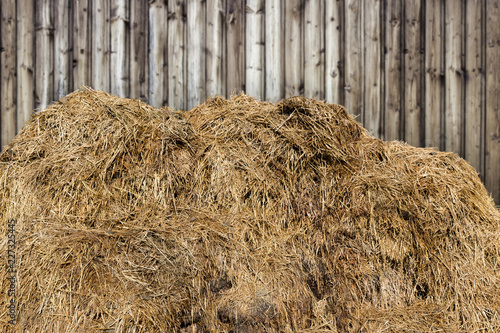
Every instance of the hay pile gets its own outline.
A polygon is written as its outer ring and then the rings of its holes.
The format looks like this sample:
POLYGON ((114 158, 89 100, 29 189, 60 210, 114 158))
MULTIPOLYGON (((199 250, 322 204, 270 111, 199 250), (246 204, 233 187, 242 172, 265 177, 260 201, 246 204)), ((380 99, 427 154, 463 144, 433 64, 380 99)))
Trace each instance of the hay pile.
MULTIPOLYGON (((228 100, 216 97, 186 113, 154 108, 136 100, 123 99, 87 88, 67 96, 34 117, 0 155, 0 231, 6 236, 8 219, 16 219, 17 317, 16 329, 45 332, 404 332, 469 332, 473 331, 500 332, 500 215, 473 168, 454 154, 412 147, 400 142, 383 142, 372 137, 341 107, 295 96, 272 105, 241 94, 228 100)), ((0 332, 9 330, 7 283, 6 273, 1 269, 0 332)), ((0 243, 1 260, 6 263, 6 239, 0 243)))

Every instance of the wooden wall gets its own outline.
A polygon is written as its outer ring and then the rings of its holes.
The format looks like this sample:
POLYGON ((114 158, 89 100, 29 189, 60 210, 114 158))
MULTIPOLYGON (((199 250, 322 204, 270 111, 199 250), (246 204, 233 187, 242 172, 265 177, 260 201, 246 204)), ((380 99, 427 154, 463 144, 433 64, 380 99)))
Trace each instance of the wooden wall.
POLYGON ((155 106, 168 105, 177 109, 189 109, 214 94, 229 95, 240 90, 263 100, 276 101, 292 95, 303 95, 345 105, 370 132, 384 140, 403 140, 415 146, 430 146, 454 152, 465 158, 477 169, 490 192, 500 202, 500 0, 285 0, 1 0, 0 115, 0 144, 5 146, 23 126, 34 110, 44 109, 48 104, 85 84, 121 96, 139 98, 155 106))

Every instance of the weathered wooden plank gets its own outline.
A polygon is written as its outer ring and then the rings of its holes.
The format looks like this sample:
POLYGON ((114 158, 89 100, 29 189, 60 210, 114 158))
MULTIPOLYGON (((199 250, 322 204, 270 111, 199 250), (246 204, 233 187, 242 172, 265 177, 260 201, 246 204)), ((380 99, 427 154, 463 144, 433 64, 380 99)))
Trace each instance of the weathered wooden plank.
POLYGON ((279 0, 267 0, 265 3, 265 85, 265 100, 272 102, 276 102, 284 97, 284 67, 285 65, 283 60, 284 44, 284 8, 285 4, 279 0))
POLYGON ((184 2, 176 1, 170 1, 168 4, 168 44, 167 48, 168 60, 168 105, 173 108, 178 109, 185 109, 187 105, 186 100, 186 60, 185 56, 186 40, 186 7, 184 2))
POLYGON ((322 32, 323 14, 321 10, 321 2, 314 0, 305 0, 304 9, 304 95, 307 97, 317 99, 323 99, 324 95, 324 82, 323 78, 324 70, 324 63, 322 51, 322 32))
POLYGON ((444 151, 444 109, 445 103, 444 54, 444 2, 441 0, 428 0, 426 4, 425 15, 425 26, 426 33, 425 40, 425 143, 425 147, 434 147, 444 151))
POLYGON ((230 95, 245 90, 245 41, 244 0, 227 0, 226 11, 226 39, 227 43, 226 52, 227 61, 226 76, 226 94, 230 95))
POLYGON ((464 80, 462 52, 463 27, 462 20, 462 11, 463 9, 462 2, 446 1, 445 6, 445 30, 446 38, 445 53, 445 82, 446 88, 445 117, 445 149, 456 153, 463 157, 463 132, 462 128, 463 124, 464 110, 463 96, 464 80))
POLYGON ((381 105, 380 101, 382 80, 381 79, 381 27, 381 23, 380 19, 381 13, 381 0, 364 1, 364 63, 365 75, 364 73, 365 107, 364 118, 365 128, 373 135, 380 138, 382 131, 381 105))
POLYGON ((495 199, 498 205, 500 202, 500 106, 500 62, 497 60, 500 59, 500 26, 497 21, 500 16, 500 0, 486 0, 486 57, 485 61, 486 73, 486 126, 485 147, 486 151, 485 168, 485 186, 495 199))
POLYGON ((65 0, 54 0, 53 10, 54 14, 54 94, 53 99, 56 100, 66 95, 70 92, 70 62, 69 15, 70 11, 69 2, 65 0))
POLYGON ((405 2, 405 35, 404 39, 405 43, 404 55, 404 76, 405 80, 404 84, 405 88, 404 97, 405 123, 404 127, 405 135, 404 137, 405 141, 414 146, 422 146, 424 142, 423 137, 424 125, 422 115, 422 82, 421 27, 421 12, 423 8, 420 0, 405 2))
POLYGON ((167 39, 166 41, 167 31, 166 25, 167 9, 163 0, 157 0, 153 1, 150 1, 149 14, 149 100, 149 104, 155 107, 160 107, 168 103, 164 103, 166 98, 165 90, 168 91, 167 80, 164 69, 166 66, 166 51, 167 39))
POLYGON ((385 140, 402 140, 402 123, 401 118, 402 107, 401 102, 403 98, 402 89, 402 73, 401 69, 402 65, 401 52, 402 5, 401 0, 388 0, 385 15, 385 84, 385 90, 384 107, 385 111, 384 120, 384 131, 383 136, 385 140))
POLYGON ((1 33, 0 37, 1 43, 3 49, 0 53, 1 74, 0 95, 0 129, 1 133, 0 138, 0 150, 11 141, 16 134, 16 108, 17 104, 16 97, 16 87, 17 83, 16 76, 16 0, 3 0, 0 4, 0 10, 1 16, 0 29, 1 33))
POLYGON ((260 99, 264 99, 264 14, 264 4, 263 0, 246 0, 246 19, 245 23, 246 31, 246 46, 245 48, 246 60, 245 71, 246 93, 255 98, 260 99))
POLYGON ((88 0, 75 0, 72 2, 73 6, 73 31, 72 35, 73 49, 73 80, 71 90, 77 89, 85 85, 91 85, 90 66, 90 51, 91 49, 90 44, 91 39, 90 26, 90 10, 88 0))
POLYGON ((187 28, 189 32, 187 39, 187 108, 190 109, 203 102, 206 98, 205 85, 206 81, 205 70, 205 7, 205 1, 199 0, 187 0, 187 28))
POLYGON ((343 69, 344 41, 342 36, 344 29, 344 15, 343 1, 325 1, 325 37, 325 97, 326 101, 339 104, 344 104, 344 73, 343 69))
POLYGON ((134 98, 138 98, 144 101, 148 99, 148 24, 149 4, 145 1, 131 1, 130 6, 130 76, 130 97, 134 98))
POLYGON ((482 139, 484 137, 482 128, 484 112, 484 106, 482 102, 484 76, 482 58, 482 22, 484 22, 482 16, 482 1, 478 0, 468 0, 466 6, 466 22, 465 55, 466 55, 465 70, 465 159, 482 175, 484 174, 483 165, 483 157, 482 150, 484 143, 482 139))
POLYGON ((30 118, 34 108, 34 63, 35 29, 34 2, 31 0, 17 0, 17 8, 22 10, 17 10, 17 92, 16 96, 17 100, 17 132, 22 128, 30 118))
POLYGON ((109 18, 110 10, 110 0, 93 1, 92 12, 92 78, 93 88, 105 91, 110 93, 110 22, 109 18))
POLYGON ((130 59, 129 49, 129 32, 127 28, 129 20, 129 14, 128 1, 118 0, 112 0, 110 5, 111 5, 110 21, 111 43, 110 48, 111 52, 110 57, 111 65, 110 63, 111 80, 110 85, 111 93, 123 97, 129 97, 129 71, 130 67, 129 63, 130 59))
POLYGON ((362 31, 363 27, 362 10, 362 6, 363 2, 359 0, 346 0, 345 13, 346 26, 345 33, 345 66, 346 70, 345 83, 345 105, 349 113, 361 117, 357 120, 363 122, 364 105, 363 94, 364 96, 362 75, 363 71, 362 60, 362 31))
POLYGON ((36 0, 35 8, 35 34, 36 46, 35 53, 36 57, 35 78, 35 108, 38 110, 43 110, 52 102, 54 93, 53 86, 54 69, 53 66, 53 50, 54 46, 53 42, 53 26, 51 16, 51 0, 36 0))
POLYGON ((207 96, 221 95, 225 95, 223 75, 223 57, 224 53, 223 30, 223 18, 224 14, 223 9, 223 0, 207 0, 206 9, 207 16, 206 21, 206 92, 207 96))
POLYGON ((303 79, 304 75, 302 45, 302 32, 303 19, 302 21, 303 0, 291 0, 285 2, 285 52, 284 56, 285 62, 285 97, 288 97, 296 95, 301 95, 304 93, 303 86, 303 79))

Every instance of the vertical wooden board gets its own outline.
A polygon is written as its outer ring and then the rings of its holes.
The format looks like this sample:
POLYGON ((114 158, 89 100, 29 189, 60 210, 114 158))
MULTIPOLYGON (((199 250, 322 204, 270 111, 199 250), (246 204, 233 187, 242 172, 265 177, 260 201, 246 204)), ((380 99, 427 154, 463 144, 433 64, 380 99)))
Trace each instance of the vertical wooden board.
POLYGON ((382 82, 381 77, 382 72, 381 69, 382 64, 381 53, 381 22, 380 18, 381 14, 381 0, 364 1, 364 63, 364 94, 365 104, 364 121, 366 129, 373 135, 380 138, 382 126, 381 119, 381 86, 382 82))
POLYGON ((445 7, 445 30, 446 38, 445 53, 445 66, 446 70, 445 75, 446 94, 445 109, 445 131, 446 129, 445 148, 447 151, 451 151, 463 156, 463 131, 462 131, 464 112, 463 95, 464 81, 462 55, 463 26, 462 21, 462 13, 463 7, 461 1, 446 0, 445 7))
POLYGON ((482 58, 483 60, 482 49, 483 51, 482 38, 482 1, 478 0, 468 0, 466 6, 466 26, 465 51, 465 124, 465 158, 482 176, 484 173, 482 159, 482 150, 483 145, 482 140, 482 129, 484 110, 482 101, 484 76, 482 58))
POLYGON ((444 54, 444 4, 443 0, 427 0, 425 11, 425 95, 425 147, 434 147, 444 151, 444 107, 445 103, 444 54))
POLYGON ((0 4, 1 21, 0 26, 1 35, 0 36, 2 48, 0 55, 1 74, 0 97, 0 129, 1 133, 0 140, 0 150, 11 141, 16 134, 16 108, 17 104, 16 97, 16 87, 17 83, 16 76, 16 0, 3 0, 0 4))
POLYGON ((226 94, 229 95, 245 90, 245 73, 244 69, 245 63, 245 25, 244 0, 227 0, 226 13, 226 75, 226 94))
POLYGON ((70 62, 69 15, 70 11, 69 2, 65 0, 54 0, 54 50, 54 94, 53 99, 56 100, 66 95, 70 92, 70 62))
POLYGON ((344 83, 344 74, 342 69, 344 60, 343 57, 344 41, 342 37, 342 34, 344 30, 343 19, 343 1, 325 1, 325 86, 325 97, 326 101, 343 105, 344 101, 343 95, 344 91, 343 87, 344 83))
POLYGON ((404 125, 405 141, 411 145, 415 146, 419 146, 423 145, 423 134, 424 126, 422 116, 422 83, 421 76, 422 72, 421 39, 421 9, 422 11, 421 1, 417 0, 410 2, 406 1, 404 10, 405 14, 405 34, 404 39, 405 43, 404 50, 404 85, 405 89, 404 96, 404 119, 405 117, 404 125))
POLYGON ((166 86, 167 80, 164 74, 164 68, 166 65, 166 60, 165 56, 167 29, 166 30, 167 14, 167 9, 163 0, 156 0, 154 1, 150 1, 149 14, 149 87, 149 104, 155 107, 161 107, 164 103, 164 90, 166 86))
POLYGON ((385 140, 402 140, 401 118, 403 93, 402 84, 402 73, 401 69, 402 65, 401 57, 402 51, 401 47, 402 7, 402 0, 387 0, 386 4, 385 13, 385 74, 384 78, 385 82, 385 90, 384 107, 385 111, 384 118, 384 131, 383 136, 385 140))
POLYGON ((321 2, 316 0, 305 0, 304 9, 304 95, 309 98, 322 99, 324 95, 324 82, 322 79, 322 75, 324 71, 324 66, 322 56, 322 35, 321 31, 322 23, 322 19, 321 2))
POLYGON ((22 128, 30 118, 34 108, 34 70, 35 22, 34 10, 35 4, 33 0, 18 0, 17 5, 17 92, 16 96, 17 100, 17 132, 22 128))
POLYGON ((222 62, 223 56, 223 13, 223 0, 207 0, 206 9, 206 90, 207 96, 221 95, 225 95, 225 91, 224 87, 222 62))
POLYGON ((92 78, 93 88, 105 91, 110 93, 110 37, 110 0, 93 1, 92 12, 92 78))
POLYGON ((129 12, 128 1, 120 0, 112 0, 111 3, 110 24, 111 36, 111 43, 110 47, 111 53, 110 57, 111 65, 110 63, 111 80, 110 85, 111 93, 123 97, 129 97, 129 68, 130 70, 129 63, 130 59, 129 52, 129 32, 127 28, 129 20, 129 12))
POLYGON ((272 102, 276 102, 284 97, 284 24, 284 10, 285 3, 278 0, 267 0, 265 3, 265 100, 272 102))
POLYGON ((199 0, 187 0, 187 28, 189 32, 187 39, 187 108, 190 109, 203 102, 206 98, 205 91, 205 81, 206 83, 205 69, 205 1, 199 0))
POLYGON ((486 73, 486 126, 485 147, 486 151, 485 166, 485 183, 486 187, 498 204, 500 204, 500 106, 500 61, 500 26, 497 21, 500 16, 500 0, 487 0, 486 5, 486 57, 485 61, 486 73))
POLYGON ((283 57, 285 64, 285 97, 287 97, 304 94, 304 86, 303 82, 304 78, 303 56, 303 40, 302 33, 304 0, 290 0, 285 2, 285 53, 283 57))
POLYGON ((36 55, 35 62, 35 109, 42 110, 46 108, 53 100, 53 79, 54 75, 53 60, 53 27, 51 15, 51 0, 36 0, 35 19, 35 38, 36 42, 35 55, 36 55))
POLYGON ((264 95, 264 11, 264 4, 263 0, 246 0, 246 18, 245 22, 246 36, 246 41, 245 54, 246 58, 245 71, 246 93, 255 98, 259 99, 263 99, 264 95))
POLYGON ((89 20, 90 10, 88 0, 75 0, 72 2, 73 6, 73 29, 72 33, 73 53, 73 75, 72 90, 77 89, 85 85, 91 85, 90 74, 90 42, 91 38, 90 27, 90 18, 89 20))
POLYGON ((168 4, 168 47, 167 45, 168 55, 168 105, 173 108, 178 109, 185 109, 187 105, 186 102, 186 65, 185 53, 186 43, 186 10, 184 2, 169 1, 168 4))
POLYGON ((144 101, 148 99, 148 23, 148 17, 149 7, 147 2, 143 1, 131 1, 130 14, 130 98, 138 98, 144 101))
POLYGON ((357 117, 360 116, 357 120, 363 123, 363 113, 364 109, 363 105, 364 99, 362 73, 363 73, 362 62, 362 31, 363 27, 362 8, 363 2, 359 0, 346 0, 345 15, 346 24, 345 37, 346 42, 345 47, 345 66, 346 70, 345 83, 345 105, 349 113, 357 117))

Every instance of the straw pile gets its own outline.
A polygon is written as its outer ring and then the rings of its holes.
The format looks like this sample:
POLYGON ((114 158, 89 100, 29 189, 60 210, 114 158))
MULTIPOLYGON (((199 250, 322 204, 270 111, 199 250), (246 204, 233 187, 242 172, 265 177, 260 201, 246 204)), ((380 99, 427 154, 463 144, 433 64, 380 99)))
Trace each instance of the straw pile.
MULTIPOLYGON (((33 332, 430 332, 500 332, 500 215, 473 168, 456 155, 373 138, 342 107, 295 96, 272 105, 241 94, 226 100, 217 96, 188 112, 154 108, 139 101, 119 98, 89 88, 69 95, 35 116, 0 155, 0 230, 6 236, 8 219, 16 219, 16 326, 9 325, 6 270, 0 270, 0 331, 23 328, 33 332)), ((6 239, 0 243, 0 257, 6 262, 6 239)))

